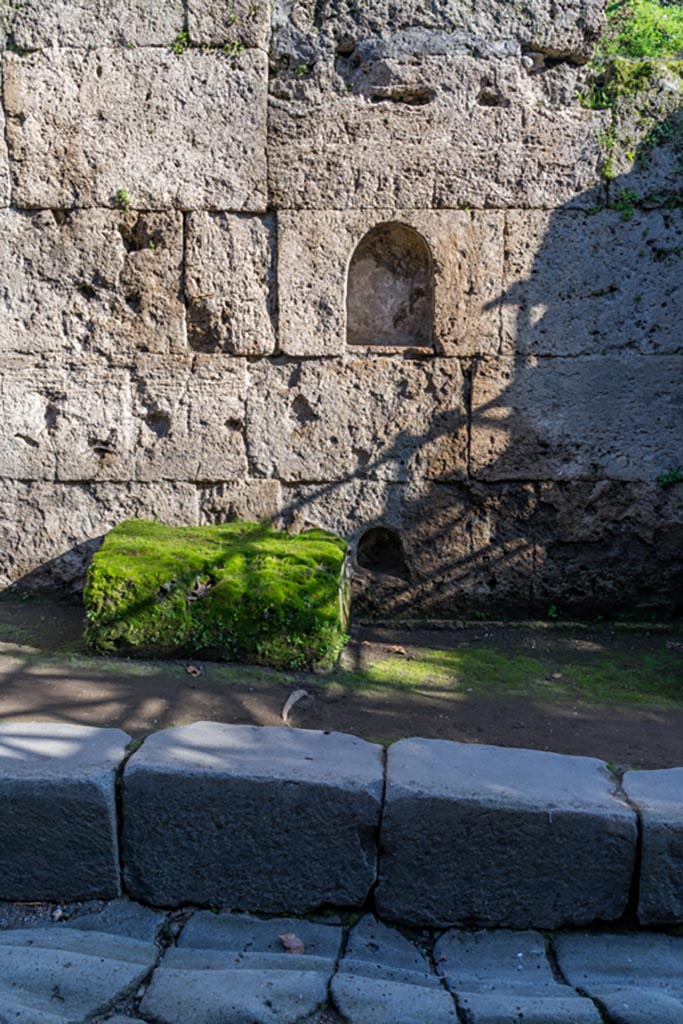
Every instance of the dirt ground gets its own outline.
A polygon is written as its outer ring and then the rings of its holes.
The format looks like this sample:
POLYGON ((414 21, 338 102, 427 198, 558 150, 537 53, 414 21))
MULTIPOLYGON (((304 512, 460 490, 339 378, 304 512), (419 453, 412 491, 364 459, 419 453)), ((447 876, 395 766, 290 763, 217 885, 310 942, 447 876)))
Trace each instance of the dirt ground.
POLYGON ((204 662, 149 662, 93 657, 82 646, 83 613, 81 607, 43 600, 20 601, 0 599, 0 721, 42 720, 120 727, 136 738, 156 729, 202 720, 282 726, 282 707, 293 692, 303 688, 309 696, 295 705, 288 724, 307 728, 337 730, 385 743, 408 735, 548 750, 600 757, 618 768, 683 766, 683 627, 628 629, 592 625, 506 624, 355 626, 339 670, 324 676, 204 662))

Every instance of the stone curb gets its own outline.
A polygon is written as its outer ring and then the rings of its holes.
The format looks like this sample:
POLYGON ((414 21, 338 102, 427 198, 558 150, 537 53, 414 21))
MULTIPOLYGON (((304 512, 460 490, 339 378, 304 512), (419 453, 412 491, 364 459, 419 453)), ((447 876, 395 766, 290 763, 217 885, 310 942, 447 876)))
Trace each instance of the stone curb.
POLYGON ((0 726, 0 899, 12 900, 113 898, 123 891, 153 906, 174 907, 188 903, 270 914, 304 914, 322 907, 375 908, 384 919, 414 926, 471 926, 544 929, 618 919, 635 906, 642 924, 683 922, 683 769, 626 773, 622 786, 602 762, 589 758, 422 739, 399 740, 389 750, 348 735, 295 729, 199 723, 154 734, 126 761, 127 736, 118 730, 31 723, 0 726), (117 824, 117 774, 120 792, 117 824))

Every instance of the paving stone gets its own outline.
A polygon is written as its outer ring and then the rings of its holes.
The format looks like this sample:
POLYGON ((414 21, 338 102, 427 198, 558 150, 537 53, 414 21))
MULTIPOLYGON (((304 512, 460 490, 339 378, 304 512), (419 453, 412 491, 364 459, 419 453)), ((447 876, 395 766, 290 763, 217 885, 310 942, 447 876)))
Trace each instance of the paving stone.
POLYGON ((249 49, 234 62, 218 54, 192 49, 179 56, 159 48, 119 49, 100 48, 87 51, 61 49, 39 51, 26 56, 4 55, 4 97, 13 181, 13 200, 19 207, 49 209, 115 205, 118 191, 126 188, 133 209, 220 209, 264 211, 267 60, 264 52, 249 49))
POLYGON ((465 923, 516 928, 549 927, 620 917, 627 903, 635 855, 636 822, 634 813, 614 795, 615 781, 600 760, 551 753, 408 738, 389 747, 386 798, 382 825, 379 885, 376 891, 377 910, 387 919, 440 926, 465 923))
POLYGON ((511 932, 464 932, 452 930, 441 937, 434 947, 434 957, 437 969, 446 979, 450 991, 454 993, 467 1024, 511 1024, 519 1019, 534 1024, 599 1024, 600 1016, 593 1003, 580 997, 572 988, 557 981, 547 960, 543 935, 533 931, 511 932))
POLYGON ((0 724, 0 899, 33 901, 42 899, 77 900, 116 897, 120 889, 115 789, 116 773, 130 738, 120 730, 52 723, 0 724))
POLYGON ((331 995, 337 1009, 349 1024, 413 1024, 417 1019, 431 1024, 455 1024, 457 1019, 454 1002, 431 971, 428 961, 416 946, 398 932, 378 921, 371 915, 366 915, 351 929, 345 953, 331 984, 331 995))
POLYGON ((101 912, 74 922, 0 932, 0 1020, 5 1024, 90 1024, 94 1017, 104 1013, 123 998, 134 993, 153 967, 158 957, 158 949, 154 941, 164 917, 140 906, 134 908, 120 901, 101 912))
POLYGON ((204 912, 194 915, 183 930, 176 946, 166 952, 142 1001, 140 1013, 164 1024, 228 1024, 248 1021, 253 1024, 290 1024, 314 1012, 326 999, 328 982, 334 968, 342 936, 341 927, 288 918, 261 920, 246 915, 228 914, 215 915, 204 912), (293 932, 304 944, 304 954, 287 954, 279 936, 293 932))
POLYGON ((351 736, 294 729, 197 723, 151 735, 128 762, 123 781, 123 858, 128 891, 149 903, 162 906, 190 902, 271 912, 304 913, 325 904, 361 906, 375 878, 377 834, 383 785, 382 748, 351 736))
POLYGON ((641 825, 641 854, 638 899, 638 918, 642 925, 683 922, 683 767, 666 770, 627 772, 623 780, 624 791, 639 813, 641 825))
POLYGON ((604 1008, 613 1024, 681 1024, 683 1020, 683 938, 643 932, 635 934, 569 934, 557 936, 554 942, 559 967, 567 981, 596 1000, 604 1008))

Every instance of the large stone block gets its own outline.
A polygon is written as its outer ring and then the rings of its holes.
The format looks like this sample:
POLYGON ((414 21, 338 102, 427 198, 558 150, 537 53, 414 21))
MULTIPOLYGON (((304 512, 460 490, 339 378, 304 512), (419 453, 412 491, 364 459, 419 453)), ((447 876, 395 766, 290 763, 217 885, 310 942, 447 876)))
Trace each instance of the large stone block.
POLYGON ((117 771, 130 738, 120 730, 50 723, 0 724, 0 898, 11 901, 78 900, 115 897, 120 890, 115 788, 117 771))
MULTIPOLYGON (((361 211, 284 211, 279 214, 278 292, 281 350, 290 356, 340 355, 347 345, 347 278, 350 258, 364 235, 379 224, 399 222, 419 232, 431 252, 429 271, 434 283, 433 341, 437 352, 449 355, 497 354, 500 347, 500 298, 502 294, 504 214, 495 212, 387 210, 361 211)), ((374 339, 380 347, 381 337, 374 339)))
POLYGON ((134 209, 192 209, 213 208, 259 211, 265 209, 266 55, 258 50, 246 51, 235 62, 214 52, 190 50, 179 56, 163 49, 49 50, 22 57, 5 56, 4 95, 15 204, 30 208, 65 208, 115 205, 118 191, 125 188, 134 209))
POLYGON ((290 482, 338 481, 358 474, 366 479, 403 480, 412 472, 429 477, 457 478, 466 472, 467 453, 466 424, 462 373, 458 361, 445 359, 414 361, 384 358, 348 358, 342 360, 260 365, 251 367, 247 406, 247 441, 251 465, 257 474, 290 482))
POLYGON ((125 519, 151 518, 170 525, 192 525, 198 522, 198 491, 192 484, 172 483, 145 484, 129 483, 81 483, 68 485, 49 482, 33 483, 3 481, 0 497, 0 587, 21 579, 26 586, 57 588, 81 591, 88 562, 106 532, 125 519))
POLYGON ((348 0, 323 0, 312 12, 304 0, 280 0, 274 4, 275 54, 291 60, 316 57, 334 50, 334 44, 341 42, 340 52, 345 56, 352 54, 354 42, 360 53, 372 46, 382 55, 400 55, 407 56, 456 52, 488 57, 535 51, 581 63, 590 58, 593 45, 604 24, 604 7, 598 0, 569 0, 559 9, 548 0, 536 0, 532 3, 506 3, 460 0, 456 3, 442 2, 418 6, 406 1, 374 0, 358 5, 348 0))
POLYGON ((641 856, 638 895, 638 919, 642 925, 683 923, 683 767, 665 770, 626 772, 623 781, 624 792, 638 812, 641 825, 641 856))
POLYGON ((241 355, 266 355, 272 353, 276 345, 276 243, 274 218, 201 212, 190 214, 187 219, 185 288, 188 308, 188 340, 191 348, 205 352, 225 352, 241 355))
POLYGON ((626 220, 617 211, 607 210, 590 216, 579 211, 510 211, 507 215, 505 278, 499 300, 502 307, 504 349, 511 353, 554 356, 601 355, 610 351, 635 351, 643 353, 683 353, 683 343, 678 325, 683 317, 683 299, 679 285, 683 267, 683 249, 680 242, 683 225, 683 211, 648 211, 626 220))
POLYGON ((0 372, 0 403, 5 429, 0 445, 0 475, 11 479, 34 480, 88 481, 130 479, 133 475, 133 427, 129 372, 90 362, 56 369, 35 363, 21 370, 18 361, 0 372))
POLYGON ((580 997, 571 987, 556 980, 546 954, 544 937, 536 932, 475 931, 471 932, 452 930, 441 936, 434 948, 435 963, 470 1024, 495 1024, 515 1020, 529 1021, 533 1024, 599 1024, 601 1018, 592 1001, 580 997))
POLYGON ((140 480, 184 479, 200 482, 239 479, 247 475, 247 462, 243 432, 245 419, 246 372, 245 359, 197 357, 193 360, 180 357, 174 361, 151 356, 137 364, 134 400, 136 439, 135 475, 140 480))
POLYGON ((342 939, 342 928, 298 919, 257 919, 245 914, 212 914, 201 911, 192 917, 183 930, 175 947, 167 950, 144 996, 140 1011, 156 1020, 185 1024, 195 1022, 248 1021, 252 1024, 279 1024, 308 1018, 326 999, 327 989, 342 939), (279 936, 293 933, 304 944, 301 954, 289 955, 279 936))
POLYGON ((382 827, 379 885, 375 895, 379 912, 389 919, 438 926, 469 923, 515 928, 548 927, 619 918, 627 904, 634 862, 637 830, 634 813, 614 795, 614 781, 603 764, 597 760, 534 751, 470 745, 434 740, 411 739, 399 741, 389 749, 386 796, 382 827))
POLYGON ((183 29, 183 0, 161 0, 152 4, 144 0, 94 0, 85 5, 64 4, 57 0, 22 0, 21 4, 12 1, 9 25, 15 45, 24 50, 58 47, 90 48, 94 46, 133 47, 160 46, 171 43, 183 29))
MULTIPOLYGON (((220 523, 238 519, 249 521, 274 520, 279 514, 283 504, 282 487, 278 480, 245 479, 223 483, 202 489, 199 494, 200 510, 200 525, 220 523)), ((329 531, 338 533, 337 529, 329 531)))
POLYGON ((679 464, 683 433, 683 358, 675 356, 640 356, 627 352, 574 358, 528 358, 479 361, 474 377, 472 407, 471 469, 476 478, 488 480, 522 479, 533 480, 611 479, 653 481, 665 469, 679 464))
POLYGON ((154 905, 172 905, 187 902, 241 908, 261 912, 305 913, 325 904, 362 906, 375 879, 377 839, 383 782, 382 748, 350 736, 301 730, 198 723, 151 736, 127 764, 123 785, 124 818, 122 848, 126 883, 130 893, 154 905))
POLYGON ((97 354, 117 363, 139 352, 167 353, 186 350, 184 306, 179 298, 183 252, 182 217, 178 214, 141 214, 96 210, 75 211, 67 215, 52 212, 26 213, 10 210, 0 213, 0 292, 3 314, 0 323, 0 352, 32 356, 45 353, 70 357, 97 354))
POLYGON ((277 208, 339 209, 356 208, 383 209, 556 207, 571 203, 588 208, 595 204, 603 157, 599 139, 609 125, 605 113, 586 110, 552 94, 553 75, 547 80, 530 77, 518 59, 482 62, 469 57, 427 57, 415 64, 381 59, 349 75, 346 87, 335 93, 322 76, 312 75, 271 100, 269 111, 269 178, 272 201, 277 208))

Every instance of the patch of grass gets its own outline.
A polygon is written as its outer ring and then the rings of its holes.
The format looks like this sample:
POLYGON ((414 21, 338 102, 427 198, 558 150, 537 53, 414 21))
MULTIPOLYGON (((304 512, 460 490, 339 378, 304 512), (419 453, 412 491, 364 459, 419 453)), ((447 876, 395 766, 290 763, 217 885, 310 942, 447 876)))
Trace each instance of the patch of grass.
POLYGON ((254 662, 284 668, 297 669, 333 666, 345 642, 347 613, 343 575, 346 542, 321 530, 309 530, 293 537, 264 524, 237 522, 216 526, 172 528, 141 520, 123 523, 110 532, 91 562, 84 594, 87 618, 86 641, 100 653, 121 652, 141 657, 203 657, 254 662))
POLYGON ((619 0, 609 4, 606 9, 609 27, 601 47, 602 53, 608 56, 615 55, 633 58, 650 58, 673 57, 683 49, 683 8, 679 3, 669 4, 656 3, 651 0, 619 0))

